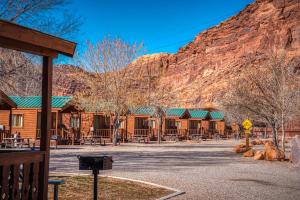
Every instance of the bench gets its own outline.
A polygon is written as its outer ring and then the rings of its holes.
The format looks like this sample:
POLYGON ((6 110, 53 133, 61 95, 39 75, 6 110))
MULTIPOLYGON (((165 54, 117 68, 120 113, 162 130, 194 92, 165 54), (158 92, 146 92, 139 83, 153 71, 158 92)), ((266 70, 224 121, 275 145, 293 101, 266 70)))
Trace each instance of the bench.
POLYGON ((54 191, 53 189, 54 193, 54 200, 58 200, 58 189, 59 185, 64 184, 64 180, 48 180, 48 184, 55 186, 54 187, 54 191))

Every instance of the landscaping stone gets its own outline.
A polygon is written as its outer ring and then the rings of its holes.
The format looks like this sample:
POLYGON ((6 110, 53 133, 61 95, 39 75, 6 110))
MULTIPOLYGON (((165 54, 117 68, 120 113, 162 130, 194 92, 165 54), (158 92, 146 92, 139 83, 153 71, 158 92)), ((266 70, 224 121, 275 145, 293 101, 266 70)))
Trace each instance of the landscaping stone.
POLYGON ((265 144, 265 155, 264 153, 265 160, 272 161, 283 161, 285 159, 285 155, 284 152, 274 146, 272 142, 269 142, 265 144))
POLYGON ((264 143, 262 140, 256 139, 252 141, 251 144, 254 145, 263 145, 264 143))
POLYGON ((274 143, 272 141, 268 140, 264 140, 263 143, 265 146, 266 144, 273 145, 274 147, 274 143))
POLYGON ((249 149, 245 147, 247 146, 244 144, 240 144, 234 147, 234 152, 239 153, 243 153, 247 151, 249 149))
POLYGON ((292 162, 294 166, 299 167, 300 167, 300 137, 298 134, 296 137, 292 139, 291 144, 291 162, 292 162))
POLYGON ((254 155, 254 150, 252 148, 250 149, 243 154, 244 157, 253 157, 254 155))
POLYGON ((256 160, 263 160, 264 158, 264 152, 258 151, 256 151, 254 156, 253 159, 256 160))

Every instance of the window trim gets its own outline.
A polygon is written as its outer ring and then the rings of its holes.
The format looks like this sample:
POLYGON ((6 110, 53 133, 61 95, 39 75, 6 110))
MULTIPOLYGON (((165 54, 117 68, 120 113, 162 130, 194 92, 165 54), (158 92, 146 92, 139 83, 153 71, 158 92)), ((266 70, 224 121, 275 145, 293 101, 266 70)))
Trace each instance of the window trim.
POLYGON ((12 125, 11 123, 12 128, 24 128, 24 114, 12 114, 12 123, 11 121, 12 125), (22 120, 21 126, 15 126, 13 123, 13 115, 17 115, 21 116, 22 120))

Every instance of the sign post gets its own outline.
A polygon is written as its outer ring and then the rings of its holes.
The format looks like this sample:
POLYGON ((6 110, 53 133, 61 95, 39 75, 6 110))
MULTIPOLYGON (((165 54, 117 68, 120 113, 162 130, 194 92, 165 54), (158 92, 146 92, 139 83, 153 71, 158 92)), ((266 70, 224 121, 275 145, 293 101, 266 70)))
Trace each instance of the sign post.
POLYGON ((250 130, 252 126, 252 122, 248 119, 246 119, 242 124, 244 128, 246 139, 246 147, 248 150, 249 146, 249 142, 250 130))

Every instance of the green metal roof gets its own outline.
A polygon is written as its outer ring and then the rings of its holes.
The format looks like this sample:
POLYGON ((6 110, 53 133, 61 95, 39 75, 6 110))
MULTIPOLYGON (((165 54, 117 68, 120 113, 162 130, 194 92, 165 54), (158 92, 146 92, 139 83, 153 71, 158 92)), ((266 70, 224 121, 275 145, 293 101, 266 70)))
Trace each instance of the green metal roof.
POLYGON ((186 110, 185 108, 169 108, 167 109, 166 110, 166 116, 169 117, 182 117, 186 110))
POLYGON ((214 111, 215 112, 210 112, 210 115, 212 119, 223 120, 224 118, 224 114, 223 113, 214 111))
POLYGON ((207 117, 208 113, 209 112, 205 110, 195 109, 190 109, 188 110, 190 114, 192 119, 194 118, 198 118, 203 119, 207 117))
POLYGON ((141 107, 131 110, 132 113, 136 115, 148 115, 153 116, 155 113, 155 108, 153 107, 141 107))
MULTIPOLYGON (((18 108, 41 108, 41 96, 22 96, 24 97, 18 96, 9 96, 10 99, 16 104, 18 108)), ((71 98, 70 96, 52 96, 52 107, 55 108, 61 108, 65 106, 67 102, 68 102, 72 99, 71 98)))

